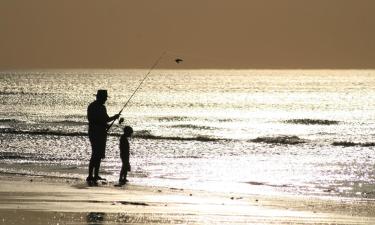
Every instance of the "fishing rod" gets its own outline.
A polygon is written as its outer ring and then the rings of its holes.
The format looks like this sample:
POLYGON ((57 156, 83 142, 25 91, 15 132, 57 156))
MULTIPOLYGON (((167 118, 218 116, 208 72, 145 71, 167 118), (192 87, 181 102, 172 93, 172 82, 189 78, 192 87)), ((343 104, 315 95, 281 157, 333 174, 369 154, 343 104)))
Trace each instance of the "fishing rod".
MULTIPOLYGON (((164 51, 155 62, 149 70, 148 72, 141 81, 135 90, 129 98, 122 108, 119 112, 120 115, 125 108, 136 93, 140 88, 143 83, 147 78, 148 76, 151 72, 158 64, 162 58, 163 58, 166 53, 166 51, 164 51)), ((107 133, 108 132, 116 120, 116 119, 112 121, 112 122, 107 129, 107 133)), ((177 60, 182 60, 180 59, 179 59, 177 60)))

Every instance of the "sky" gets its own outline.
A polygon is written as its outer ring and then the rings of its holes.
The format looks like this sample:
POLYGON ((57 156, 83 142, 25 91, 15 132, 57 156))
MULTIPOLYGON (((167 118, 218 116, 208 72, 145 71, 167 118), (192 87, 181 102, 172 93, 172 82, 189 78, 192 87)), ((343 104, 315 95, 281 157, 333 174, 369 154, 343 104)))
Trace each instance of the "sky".
POLYGON ((176 68, 172 59, 178 57, 185 60, 178 68, 267 69, 375 69, 375 0, 369 0, 62 0, 58 1, 46 0, 0 0, 0 70, 17 69, 105 68, 110 69, 133 68, 149 68, 162 53, 166 52, 158 68, 176 68))

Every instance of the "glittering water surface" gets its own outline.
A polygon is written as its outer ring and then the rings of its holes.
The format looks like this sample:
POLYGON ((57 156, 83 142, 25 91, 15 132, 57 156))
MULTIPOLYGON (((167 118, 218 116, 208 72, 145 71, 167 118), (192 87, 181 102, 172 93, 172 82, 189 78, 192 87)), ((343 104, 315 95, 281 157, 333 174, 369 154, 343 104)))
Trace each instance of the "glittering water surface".
MULTIPOLYGON (((375 198, 373 191, 375 187, 374 165, 375 159, 375 70, 328 71, 320 70, 314 71, 296 70, 292 71, 230 70, 154 70, 122 114, 126 123, 134 128, 135 134, 131 142, 131 159, 132 171, 128 180, 135 184, 139 184, 243 193, 259 193, 274 194, 281 193, 375 198)), ((113 115, 122 107, 147 71, 141 70, 105 70, 82 71, 28 71, 0 73, 0 172, 63 177, 67 176, 85 179, 91 149, 87 137, 86 110, 98 88, 108 89, 110 97, 106 103, 109 114, 113 115)), ((117 123, 111 131, 108 141, 106 158, 102 165, 103 175, 113 181, 117 180, 120 168, 118 144, 121 131, 117 123)))

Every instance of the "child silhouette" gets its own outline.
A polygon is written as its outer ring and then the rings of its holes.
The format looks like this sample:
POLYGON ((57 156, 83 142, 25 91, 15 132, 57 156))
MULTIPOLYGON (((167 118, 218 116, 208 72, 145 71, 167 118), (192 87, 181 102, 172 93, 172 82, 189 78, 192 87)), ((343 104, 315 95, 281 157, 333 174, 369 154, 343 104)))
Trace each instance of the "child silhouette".
POLYGON ((122 166, 119 179, 119 185, 124 185, 129 180, 125 179, 127 178, 127 172, 132 170, 131 169, 130 162, 129 163, 130 148, 128 138, 130 138, 133 133, 133 129, 129 126, 125 126, 123 129, 123 135, 121 135, 120 140, 120 155, 122 163, 122 166))

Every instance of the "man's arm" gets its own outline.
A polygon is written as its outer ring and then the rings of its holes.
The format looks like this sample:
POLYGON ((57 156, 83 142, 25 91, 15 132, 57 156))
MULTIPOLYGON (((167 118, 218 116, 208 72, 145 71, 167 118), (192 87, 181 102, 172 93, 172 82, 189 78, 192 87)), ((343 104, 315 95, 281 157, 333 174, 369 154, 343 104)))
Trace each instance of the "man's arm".
POLYGON ((120 116, 120 114, 116 114, 113 116, 108 118, 107 122, 110 122, 119 118, 120 116))
POLYGON ((105 115, 105 119, 106 123, 110 122, 119 118, 120 116, 120 114, 115 114, 114 116, 110 117, 108 116, 106 108, 103 106, 104 113, 105 115))

